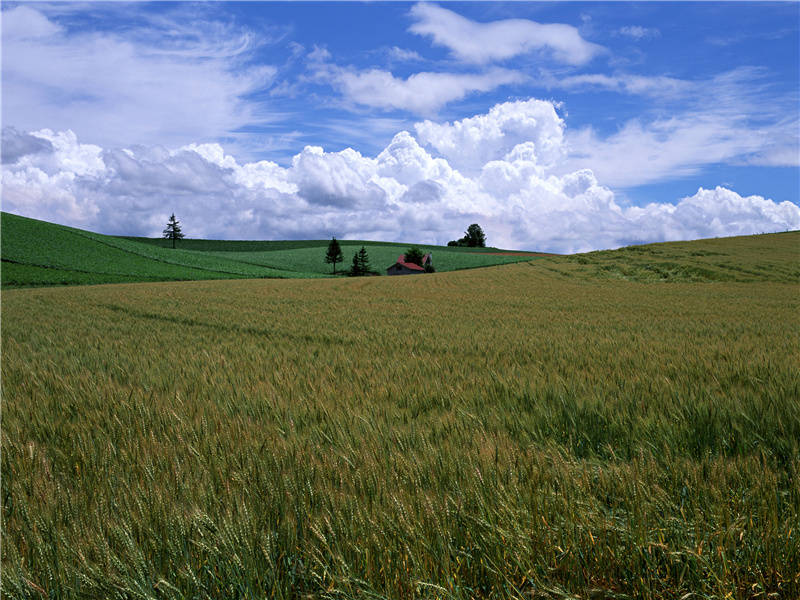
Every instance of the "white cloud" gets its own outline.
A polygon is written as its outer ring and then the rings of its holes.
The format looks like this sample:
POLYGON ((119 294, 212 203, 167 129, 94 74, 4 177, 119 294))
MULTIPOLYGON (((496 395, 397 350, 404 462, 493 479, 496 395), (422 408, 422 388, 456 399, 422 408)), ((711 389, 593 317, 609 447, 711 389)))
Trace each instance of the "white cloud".
POLYGON ((415 51, 406 49, 395 46, 393 46, 386 51, 390 59, 402 62, 419 62, 425 60, 415 51))
POLYGON ((232 71, 233 65, 257 44, 250 33, 194 17, 191 27, 165 17, 138 30, 129 28, 124 34, 87 32, 73 33, 46 16, 47 5, 35 8, 23 5, 2 11, 2 51, 3 121, 28 131, 47 127, 59 130, 71 129, 83 138, 106 145, 142 143, 180 144, 199 139, 216 139, 259 119, 243 96, 269 83, 277 70, 269 65, 232 71))
MULTIPOLYGON (((629 187, 692 175, 701 171, 705 166, 718 163, 800 167, 800 124, 797 118, 796 95, 775 96, 761 80, 764 74, 761 69, 739 68, 705 80, 691 81, 662 78, 644 78, 637 84, 642 92, 656 99, 664 96, 656 92, 661 87, 671 100, 664 108, 654 109, 656 116, 644 116, 626 121, 613 134, 601 135, 592 126, 569 131, 566 136, 567 159, 560 167, 563 172, 583 168, 591 168, 601 181, 614 187, 629 187), (681 102, 674 101, 680 95, 681 102)), ((622 85, 617 79, 600 75, 591 77, 595 85, 622 85)))
POLYGON ((688 93, 696 87, 695 82, 664 76, 646 76, 627 74, 617 74, 613 75, 601 74, 584 74, 558 77, 546 72, 542 72, 541 83, 548 89, 558 88, 567 90, 599 88, 614 92, 648 96, 662 100, 666 98, 671 99, 688 93))
POLYGON ((447 103, 461 99, 472 93, 491 91, 503 85, 524 81, 524 76, 519 73, 504 69, 495 68, 483 73, 420 72, 412 75, 405 79, 394 76, 391 72, 378 69, 357 70, 352 68, 346 68, 327 63, 318 63, 313 67, 316 79, 328 82, 341 91, 348 101, 361 105, 387 110, 405 110, 423 116, 433 115, 447 103))
POLYGON ((4 128, 2 140, 2 164, 13 164, 26 155, 53 151, 53 146, 49 141, 40 137, 30 135, 19 131, 13 127, 4 128))
POLYGON ((629 187, 697 174, 705 165, 739 161, 745 163, 779 166, 798 166, 797 143, 780 124, 752 127, 717 114, 687 114, 646 122, 630 119, 618 132, 606 137, 599 136, 591 127, 568 133, 569 156, 562 166, 564 171, 590 167, 601 180, 614 187, 629 187))
POLYGON ((625 26, 615 32, 619 35, 630 37, 636 40, 649 39, 660 37, 661 34, 659 29, 655 28, 650 28, 637 25, 625 26))
POLYGON ((556 107, 550 102, 532 99, 527 101, 509 102, 496 105, 486 115, 479 115, 450 123, 437 123, 427 120, 414 126, 420 141, 446 158, 454 167, 467 173, 473 173, 491 160, 502 159, 519 144, 528 144, 528 150, 534 154, 536 163, 548 165, 560 159, 563 152, 563 136, 564 122, 556 112, 556 107))
POLYGON ((472 21, 450 10, 431 4, 420 4, 412 6, 411 15, 417 21, 408 29, 413 33, 431 37, 435 44, 446 47, 459 59, 469 63, 480 64, 508 59, 535 51, 546 51, 557 61, 574 65, 584 64, 603 51, 602 47, 584 40, 575 27, 563 24, 544 24, 522 19, 510 19, 485 23, 472 21))
POLYGON ((156 146, 105 149, 80 142, 73 132, 3 130, 5 139, 35 138, 42 144, 26 139, 13 162, 2 165, 3 210, 107 233, 158 235, 171 211, 177 213, 189 236, 230 239, 283 239, 339 237, 442 244, 458 236, 468 223, 480 222, 493 246, 572 252, 636 243, 800 229, 800 206, 756 196, 744 197, 726 188, 700 191, 675 203, 656 203, 641 207, 621 207, 598 173, 588 168, 565 170, 563 123, 550 102, 533 100, 499 104, 487 113, 452 123, 420 123, 417 137, 403 130, 374 159, 350 148, 331 153, 309 145, 285 168, 268 161, 241 164, 218 144, 192 144, 172 149, 156 146))
POLYGON ((3 37, 5 42, 16 40, 48 38, 60 32, 61 28, 38 11, 23 5, 14 8, 3 13, 3 37))

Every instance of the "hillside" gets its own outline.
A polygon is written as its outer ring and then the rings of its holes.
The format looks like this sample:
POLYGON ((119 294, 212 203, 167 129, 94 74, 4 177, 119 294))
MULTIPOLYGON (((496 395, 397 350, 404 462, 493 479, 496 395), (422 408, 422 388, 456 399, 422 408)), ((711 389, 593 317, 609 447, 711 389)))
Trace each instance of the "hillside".
POLYGON ((561 275, 569 277, 650 282, 748 282, 767 281, 800 283, 800 231, 778 233, 708 239, 684 242, 669 242, 625 247, 618 250, 602 251, 544 259, 542 265, 561 275))
MULTIPOLYGON (((331 276, 331 266, 323 262, 328 240, 288 241, 243 241, 181 240, 177 249, 171 249, 167 240, 108 236, 9 214, 2 212, 2 248, 2 284, 3 288, 80 284, 215 279, 264 278, 315 278, 331 276)), ((477 252, 473 249, 432 246, 420 246, 433 253, 436 270, 442 272, 516 262, 533 258, 523 253, 489 254, 497 249, 488 248, 477 252)), ((409 245, 376 242, 342 241, 345 262, 337 266, 340 271, 348 268, 354 252, 364 244, 367 248, 373 269, 383 273, 409 245)))
POLYGON ((3 291, 2 387, 3 597, 16 598, 215 598, 448 599, 799 598, 800 386, 800 288, 796 278, 798 233, 660 245, 417 277, 166 282, 3 291), (653 278, 652 262, 678 264, 653 278), (685 269, 703 262, 702 273, 685 269))
MULTIPOLYGON (((329 240, 254 241, 182 240, 178 249, 172 249, 165 239, 107 236, 2 212, 1 247, 3 288, 83 284, 218 279, 265 278, 318 278, 331 276, 331 266, 324 263, 324 252, 329 240)), ((545 255, 500 250, 496 248, 460 248, 420 245, 424 251, 433 253, 437 271, 442 272, 535 260, 542 267, 566 277, 612 279, 647 282, 800 281, 800 231, 729 238, 652 244, 567 256, 545 255)), ((363 245, 368 251, 372 268, 382 274, 410 244, 340 240, 346 258, 337 270, 347 270, 354 253, 363 245)))

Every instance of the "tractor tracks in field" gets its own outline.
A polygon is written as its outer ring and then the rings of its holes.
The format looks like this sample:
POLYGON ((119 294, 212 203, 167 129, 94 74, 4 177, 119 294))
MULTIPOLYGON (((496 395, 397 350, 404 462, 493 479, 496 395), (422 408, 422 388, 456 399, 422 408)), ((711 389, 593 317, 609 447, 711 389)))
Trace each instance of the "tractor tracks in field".
POLYGON ((357 342, 340 337, 321 334, 314 335, 308 334, 295 334, 280 330, 261 327, 205 321, 197 318, 177 315, 169 315, 137 309, 128 306, 106 303, 96 303, 97 307, 138 319, 157 321, 181 326, 200 327, 224 333, 236 335, 246 335, 258 337, 288 339, 295 342, 312 343, 323 345, 354 346, 357 342))

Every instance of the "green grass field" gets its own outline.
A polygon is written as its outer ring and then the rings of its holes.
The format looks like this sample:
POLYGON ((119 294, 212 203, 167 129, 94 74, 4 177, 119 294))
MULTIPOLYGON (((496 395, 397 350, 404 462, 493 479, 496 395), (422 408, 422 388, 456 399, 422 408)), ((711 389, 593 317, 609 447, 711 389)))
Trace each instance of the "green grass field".
MULTIPOLYGON (((333 268, 323 261, 329 240, 289 241, 245 241, 181 240, 173 250, 169 240, 146 238, 125 238, 103 235, 26 218, 2 212, 2 288, 131 282, 252 278, 316 278, 330 276, 333 268)), ((516 252, 500 255, 484 254, 496 250, 420 246, 433 253, 437 271, 448 271, 516 262, 532 258, 516 252)), ((349 268, 354 253, 363 245, 367 247, 373 269, 382 274, 410 245, 347 241, 342 243, 345 261, 337 266, 339 272, 349 268)))
POLYGON ((2 594, 4 598, 592 598, 727 599, 800 597, 800 232, 661 245, 414 277, 168 282, 5 290, 2 295, 2 594))

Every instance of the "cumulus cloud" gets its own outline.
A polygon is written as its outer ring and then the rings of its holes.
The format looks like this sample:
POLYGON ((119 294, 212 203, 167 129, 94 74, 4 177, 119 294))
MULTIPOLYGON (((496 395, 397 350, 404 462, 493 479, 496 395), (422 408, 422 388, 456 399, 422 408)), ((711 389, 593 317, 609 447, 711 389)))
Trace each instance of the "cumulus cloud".
POLYGON ((174 148, 155 146, 108 148, 82 143, 72 131, 9 132, 13 138, 35 138, 34 151, 16 152, 14 161, 2 165, 3 210, 112 234, 158 235, 171 212, 177 213, 190 237, 241 239, 353 238, 442 244, 458 235, 468 223, 479 222, 488 234, 490 243, 500 247, 565 252, 575 252, 634 243, 800 229, 800 206, 756 196, 743 197, 727 188, 703 189, 677 201, 624 208, 592 168, 566 169, 564 125, 553 104, 539 99, 499 104, 485 114, 449 123, 419 122, 415 134, 401 130, 377 156, 366 156, 351 148, 331 153, 318 146, 306 146, 286 168, 269 161, 240 163, 218 144, 190 144, 174 148))
POLYGON ((602 47, 585 40, 574 26, 563 24, 543 24, 523 19, 510 19, 484 23, 475 22, 447 9, 431 4, 420 3, 411 8, 411 15, 416 22, 408 29, 414 33, 432 38, 434 44, 448 48, 454 56, 465 62, 477 64, 506 60, 522 54, 538 51, 545 51, 557 61, 573 65, 585 64, 602 51, 602 47))
POLYGON ((479 115, 450 123, 438 123, 427 120, 414 126, 420 140, 450 161, 456 168, 468 173, 474 172, 490 161, 503 158, 521 144, 525 144, 532 162, 549 165, 560 159, 564 150, 563 143, 564 121, 558 116, 554 103, 533 99, 525 101, 501 103, 491 108, 488 114, 479 115))
POLYGON ((13 164, 22 157, 26 155, 53 151, 52 145, 48 140, 21 132, 13 127, 4 127, 2 130, 2 164, 13 164))

